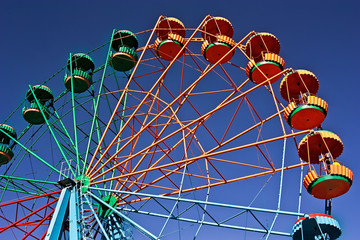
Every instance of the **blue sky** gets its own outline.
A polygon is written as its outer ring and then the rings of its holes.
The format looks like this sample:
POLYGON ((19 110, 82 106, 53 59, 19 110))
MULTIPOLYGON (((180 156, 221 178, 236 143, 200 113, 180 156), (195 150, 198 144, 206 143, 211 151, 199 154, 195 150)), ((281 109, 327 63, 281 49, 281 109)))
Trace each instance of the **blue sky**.
MULTIPOLYGON (((260 32, 264 31, 272 33, 281 41, 281 55, 286 61, 286 66, 296 69, 306 69, 315 73, 320 83, 319 95, 329 103, 329 111, 323 127, 337 133, 344 143, 344 151, 340 160, 354 172, 354 184, 348 193, 334 200, 333 213, 338 217, 343 230, 343 239, 356 239, 355 232, 358 222, 355 216, 360 216, 360 208, 358 204, 360 189, 358 182, 360 167, 357 153, 360 131, 358 120, 360 116, 357 96, 360 86, 358 70, 359 66, 360 46, 359 10, 360 4, 356 1, 201 1, 183 1, 179 2, 161 1, 72 1, 11 1, 5 0, 0 2, 0 84, 0 100, 1 104, 0 121, 6 118, 22 100, 29 84, 34 85, 44 81, 61 68, 71 52, 88 51, 108 41, 113 28, 127 29, 137 32, 152 28, 159 15, 179 17, 186 26, 196 27, 206 15, 223 16, 231 21, 235 30, 234 39, 238 40, 253 30, 260 32)), ((316 208, 322 209, 324 202, 319 200, 316 204, 316 208)))

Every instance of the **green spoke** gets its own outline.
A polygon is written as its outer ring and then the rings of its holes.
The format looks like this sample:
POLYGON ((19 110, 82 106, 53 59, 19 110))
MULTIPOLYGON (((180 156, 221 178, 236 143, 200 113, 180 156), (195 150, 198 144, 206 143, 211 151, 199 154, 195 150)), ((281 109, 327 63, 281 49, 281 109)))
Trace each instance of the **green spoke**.
POLYGON ((59 183, 55 182, 42 180, 33 179, 18 177, 12 176, 0 175, 1 178, 11 179, 15 179, 29 182, 39 183, 43 183, 56 185, 59 183))
MULTIPOLYGON (((41 111, 43 117, 47 125, 49 130, 55 141, 58 148, 62 155, 64 159, 67 163, 69 168, 73 175, 75 175, 74 171, 73 171, 71 166, 64 153, 62 148, 53 131, 51 126, 46 117, 42 107, 33 90, 31 86, 29 84, 29 88, 38 106, 41 111)), ((50 164, 49 166, 51 166, 50 164)))
MULTIPOLYGON (((89 135, 90 136, 89 139, 88 143, 85 157, 85 161, 87 161, 88 157, 89 147, 90 149, 90 144, 92 136, 94 129, 95 122, 97 118, 98 111, 100 98, 102 90, 103 84, 105 77, 106 70, 109 63, 109 58, 111 50, 111 43, 112 43, 115 31, 115 29, 114 29, 111 36, 110 42, 106 56, 106 61, 103 70, 103 72, 100 84, 99 91, 97 97, 95 106, 94 111, 91 127, 89 135)), ((84 166, 82 174, 84 174, 86 169, 86 166, 84 166)))
MULTIPOLYGON (((70 65, 71 83, 71 93, 72 107, 73 119, 74 137, 75 145, 74 145, 76 153, 76 157, 77 169, 79 176, 80 174, 79 156, 78 145, 77 130, 77 126, 75 108, 75 98, 74 91, 75 93, 74 86, 73 71, 73 67, 72 54, 70 53, 70 65)), ((75 177, 75 174, 74 175, 75 177)))
POLYGON ((1 132, 5 134, 9 137, 26 151, 35 157, 40 161, 50 168, 51 169, 63 176, 66 177, 66 175, 65 175, 48 163, 39 156, 29 149, 25 147, 25 146, 8 134, 2 130, 0 129, 1 132))
POLYGON ((0 189, 4 190, 9 191, 15 192, 28 194, 33 195, 38 195, 38 194, 37 192, 33 193, 33 192, 24 191, 16 189, 14 189, 6 187, 0 187, 0 189))

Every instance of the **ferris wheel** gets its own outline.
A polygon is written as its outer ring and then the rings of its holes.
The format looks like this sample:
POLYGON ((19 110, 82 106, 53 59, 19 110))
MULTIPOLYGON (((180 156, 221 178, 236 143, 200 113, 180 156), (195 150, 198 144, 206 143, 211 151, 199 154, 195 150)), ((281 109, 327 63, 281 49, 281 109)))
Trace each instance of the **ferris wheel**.
POLYGON ((114 29, 108 42, 86 53, 70 53, 64 67, 44 82, 28 87, 24 100, 0 126, 0 237, 11 239, 208 239, 222 238, 267 239, 337 239, 341 234, 340 224, 331 215, 331 199, 344 194, 350 189, 353 176, 350 169, 337 159, 343 151, 343 143, 337 134, 322 128, 328 109, 326 101, 317 96, 319 81, 313 72, 285 67, 285 61, 280 55, 280 42, 272 33, 251 32, 241 39, 233 39, 234 29, 230 21, 223 17, 207 16, 196 27, 188 28, 177 18, 160 16, 152 29, 136 32, 114 29), (301 191, 300 181, 311 196, 326 201, 326 213, 303 213, 301 209, 301 191))

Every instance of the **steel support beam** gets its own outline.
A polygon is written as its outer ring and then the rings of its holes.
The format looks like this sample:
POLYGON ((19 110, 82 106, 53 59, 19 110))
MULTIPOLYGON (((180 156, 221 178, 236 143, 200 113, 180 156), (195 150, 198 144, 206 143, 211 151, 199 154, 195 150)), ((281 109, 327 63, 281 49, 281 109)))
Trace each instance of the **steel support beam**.
POLYGON ((55 211, 49 226, 46 236, 45 235, 45 240, 60 240, 61 236, 61 233, 63 229, 66 215, 68 211, 68 207, 70 196, 70 191, 68 188, 64 188, 61 192, 55 211))
POLYGON ((69 239, 72 240, 79 240, 80 238, 80 233, 79 216, 80 216, 78 202, 78 193, 76 188, 74 186, 71 191, 70 197, 69 208, 69 239))

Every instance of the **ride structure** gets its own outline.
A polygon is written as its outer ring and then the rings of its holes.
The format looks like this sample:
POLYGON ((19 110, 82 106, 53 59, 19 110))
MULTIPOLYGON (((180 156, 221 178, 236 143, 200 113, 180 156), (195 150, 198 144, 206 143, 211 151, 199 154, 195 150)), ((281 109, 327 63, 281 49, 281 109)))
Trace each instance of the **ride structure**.
POLYGON ((19 116, 20 106, 0 125, 0 235, 4 238, 31 239, 189 239, 227 238, 302 239, 337 239, 341 234, 341 228, 331 213, 331 199, 344 194, 351 188, 353 172, 336 159, 343 152, 343 143, 336 134, 322 129, 329 105, 316 95, 320 85, 315 75, 308 71, 285 68, 285 61, 280 55, 280 42, 273 34, 262 32, 251 32, 238 41, 234 39, 234 29, 230 21, 222 17, 206 16, 196 28, 187 28, 178 18, 160 16, 152 29, 136 33, 114 29, 108 42, 89 52, 71 54, 62 69, 40 85, 30 86, 22 104, 24 122, 19 116), (326 214, 301 213, 301 191, 298 187, 299 179, 310 194, 317 198, 326 200, 326 214), (288 152, 288 140, 293 140, 298 148, 288 152), (278 98, 279 93, 289 105, 284 106, 278 98), (303 170, 307 165, 310 171, 303 178, 303 170), (105 60, 100 64, 101 54, 105 60))

